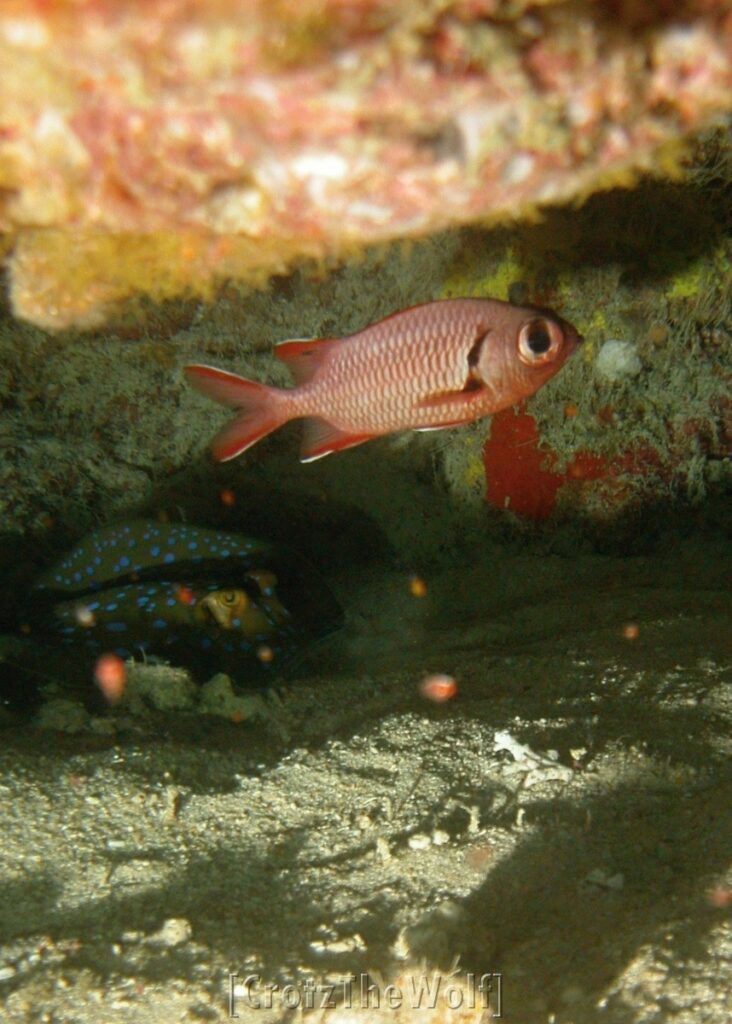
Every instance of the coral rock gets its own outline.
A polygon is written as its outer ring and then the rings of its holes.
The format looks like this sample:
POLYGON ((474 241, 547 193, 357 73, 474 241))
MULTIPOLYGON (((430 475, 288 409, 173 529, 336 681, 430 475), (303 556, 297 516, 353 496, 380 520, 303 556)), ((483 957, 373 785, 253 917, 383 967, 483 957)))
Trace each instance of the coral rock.
POLYGON ((0 230, 6 233, 13 305, 18 314, 47 327, 100 324, 117 301, 141 292, 159 300, 184 292, 206 296, 222 278, 260 282, 298 259, 341 257, 366 244, 482 220, 504 220, 614 184, 629 184, 644 170, 676 173, 682 155, 679 140, 728 112, 732 93, 732 16, 725 0, 672 3, 506 3, 460 0, 427 5, 409 0, 227 0, 200 6, 177 0, 152 5, 108 0, 32 5, 10 0, 0 12, 0 230))

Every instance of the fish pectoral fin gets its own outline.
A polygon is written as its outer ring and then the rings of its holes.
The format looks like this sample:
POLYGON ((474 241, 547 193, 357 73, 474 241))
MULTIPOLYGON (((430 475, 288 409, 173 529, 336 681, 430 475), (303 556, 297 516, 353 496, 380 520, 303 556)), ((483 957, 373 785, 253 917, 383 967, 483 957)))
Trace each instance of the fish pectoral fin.
POLYGON ((303 463, 314 461, 334 452, 341 451, 361 444, 373 438, 376 434, 354 434, 342 431, 325 420, 318 418, 312 418, 305 421, 303 442, 300 459, 303 463))
POLYGON ((439 392, 426 396, 415 403, 418 408, 432 408, 447 403, 462 405, 467 405, 474 401, 478 393, 485 390, 485 386, 474 378, 470 378, 461 390, 439 392))
POLYGON ((292 339, 277 344, 274 349, 275 355, 288 366, 296 383, 301 384, 310 380, 320 366, 331 347, 332 343, 331 339, 292 339))

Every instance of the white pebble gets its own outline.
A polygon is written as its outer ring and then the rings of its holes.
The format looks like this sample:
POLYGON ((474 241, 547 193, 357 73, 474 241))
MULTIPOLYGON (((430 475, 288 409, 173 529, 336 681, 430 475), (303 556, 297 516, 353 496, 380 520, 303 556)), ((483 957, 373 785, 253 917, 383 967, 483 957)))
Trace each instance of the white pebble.
POLYGON ((595 363, 595 370, 598 376, 611 383, 618 382, 624 379, 638 375, 642 369, 642 363, 637 353, 636 346, 631 342, 620 340, 610 339, 603 344, 597 356, 595 363))
POLYGON ((192 930, 190 923, 185 919, 180 919, 172 918, 165 921, 159 931, 149 936, 146 941, 150 945, 171 948, 182 944, 186 942, 191 938, 192 930))

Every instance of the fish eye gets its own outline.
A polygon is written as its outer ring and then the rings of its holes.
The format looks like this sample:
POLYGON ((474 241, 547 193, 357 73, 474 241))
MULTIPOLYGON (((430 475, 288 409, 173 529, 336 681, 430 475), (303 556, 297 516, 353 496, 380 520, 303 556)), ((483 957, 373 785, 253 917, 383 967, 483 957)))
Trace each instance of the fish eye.
POLYGON ((237 600, 237 595, 236 591, 226 591, 222 592, 222 602, 228 606, 232 606, 236 604, 237 600))
POLYGON ((518 338, 518 353, 522 362, 529 366, 539 366, 554 360, 562 345, 563 339, 563 334, 559 325, 546 318, 535 318, 522 325, 518 338))

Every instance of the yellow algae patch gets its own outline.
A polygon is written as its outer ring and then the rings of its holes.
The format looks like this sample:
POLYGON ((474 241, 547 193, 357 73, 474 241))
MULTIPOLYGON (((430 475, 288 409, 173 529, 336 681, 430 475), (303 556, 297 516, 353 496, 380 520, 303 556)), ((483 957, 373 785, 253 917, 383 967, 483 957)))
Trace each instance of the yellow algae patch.
POLYGON ((668 299, 683 299, 692 298, 698 294, 702 284, 702 267, 699 262, 695 262, 687 268, 672 277, 667 292, 668 299))
POLYGON ((479 457, 475 455, 467 464, 464 470, 463 477, 463 484, 467 487, 472 489, 478 484, 483 484, 485 479, 485 469, 483 463, 479 457))
POLYGON ((483 276, 477 276, 470 268, 460 267, 448 276, 441 291, 441 296, 445 298, 459 297, 466 295, 507 300, 510 286, 525 277, 526 271, 524 266, 517 258, 512 249, 507 249, 502 259, 483 276))
MULTIPOLYGON (((59 330, 72 325, 88 329, 102 325, 117 304, 140 294, 158 302, 185 295, 210 300, 222 280, 233 279, 261 288, 272 274, 284 273, 297 257, 304 255, 302 240, 268 239, 190 232, 170 232, 113 234, 97 231, 71 233, 58 229, 40 229, 23 232, 17 239, 9 260, 11 300, 17 315, 48 329, 59 330)), ((309 256, 323 256, 316 244, 309 256)))

